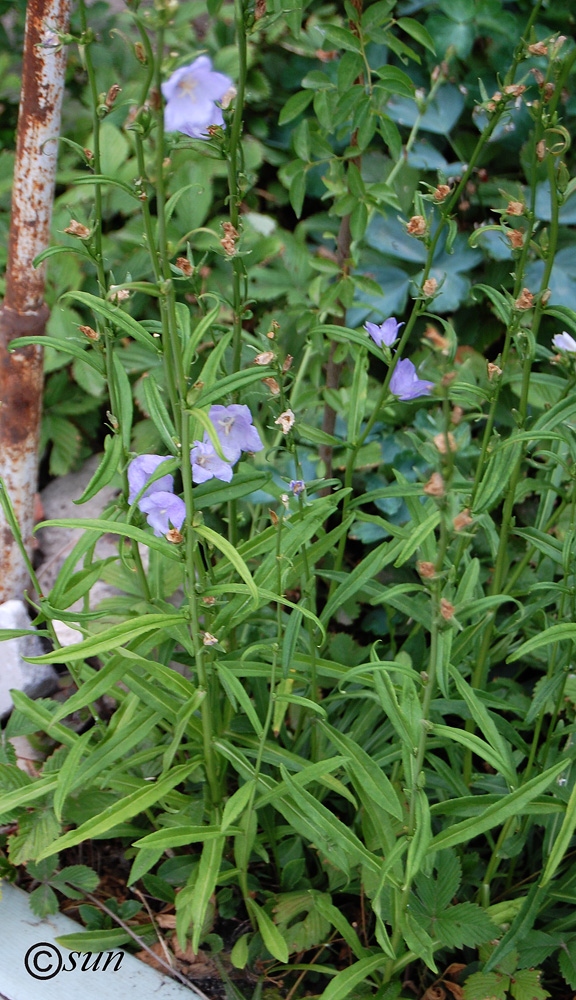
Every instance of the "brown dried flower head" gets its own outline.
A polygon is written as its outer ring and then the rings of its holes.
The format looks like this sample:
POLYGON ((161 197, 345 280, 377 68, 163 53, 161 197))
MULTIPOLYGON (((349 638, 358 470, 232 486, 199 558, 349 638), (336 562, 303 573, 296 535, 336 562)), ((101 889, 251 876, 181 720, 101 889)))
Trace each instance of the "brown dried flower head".
POLYGON ((497 365, 493 363, 487 362, 487 371, 489 380, 492 381, 495 376, 500 376, 502 373, 502 369, 497 365))
POLYGON ((537 42, 528 46, 528 52, 533 55, 540 56, 546 56, 548 53, 548 47, 545 43, 541 42, 537 42))
POLYGON ((423 488, 424 493, 429 496, 442 497, 445 495, 445 485, 443 479, 439 472, 434 472, 423 488))
POLYGON ((295 420, 295 415, 291 409, 288 409, 280 414, 278 418, 273 422, 277 425, 280 425, 283 433, 286 434, 290 431, 294 424, 295 420))
POLYGON ((190 276, 194 273, 194 268, 186 257, 177 257, 175 264, 182 272, 186 276, 190 276))
POLYGON ((417 236, 425 234, 426 230, 426 221, 423 216, 417 215, 412 217, 407 224, 407 233, 417 236))
POLYGON ((534 300, 534 295, 527 288, 523 288, 522 292, 518 298, 515 303, 516 308, 520 310, 524 310, 532 308, 534 300))
POLYGON ((438 284, 436 279, 433 277, 425 280, 422 287, 423 294, 427 297, 430 297, 434 295, 437 289, 438 284))
POLYGON ((280 387, 276 379, 270 376, 269 377, 263 378, 262 382, 268 386, 272 395, 278 395, 280 392, 280 387))
POLYGON ((224 236, 220 242, 227 255, 233 256, 236 251, 236 242, 239 238, 239 234, 231 222, 222 222, 222 228, 224 232, 224 236))
POLYGON ((469 508, 465 508, 461 513, 454 517, 453 522, 453 526, 455 531, 459 531, 466 527, 470 526, 473 522, 473 519, 470 515, 469 508))
POLYGON ((207 606, 213 606, 216 602, 216 597, 212 595, 206 595, 201 598, 203 604, 207 606))
POLYGON ((517 98, 521 96, 527 89, 525 85, 521 84, 512 84, 514 85, 509 85, 504 88, 504 93, 507 95, 511 95, 517 98))
POLYGON ((173 544, 180 544, 183 540, 183 536, 180 531, 175 528, 171 528, 166 534, 165 536, 168 541, 173 544))
POLYGON ((453 408, 451 415, 451 421, 454 426, 459 425, 464 415, 464 410, 461 406, 457 405, 453 408))
POLYGON ((265 366, 271 363, 274 359, 275 355, 273 351, 265 351, 267 352, 262 352, 255 356, 253 360, 253 363, 260 366, 265 366))
POLYGON ((263 17, 264 17, 267 11, 267 0, 256 0, 255 8, 254 13, 254 20, 257 21, 263 17))
POLYGON ((508 232, 508 237, 512 247, 515 249, 522 248, 524 241, 524 230, 515 229, 508 232))
POLYGON ((450 186, 446 184, 441 184, 436 187, 433 193, 434 200, 437 202, 443 202, 450 193, 450 186))
POLYGON ((117 303, 126 300, 130 298, 130 290, 125 288, 116 288, 116 286, 111 286, 109 292, 109 296, 113 302, 117 303))
POLYGON ((82 325, 78 328, 85 336, 94 341, 100 340, 100 334, 95 330, 89 326, 82 325))
POLYGON ((521 202, 513 200, 509 201, 505 212, 509 215, 517 216, 521 216, 524 214, 525 208, 524 204, 521 202))
POLYGON ((69 224, 64 230, 65 233, 85 240, 91 236, 91 230, 87 227, 76 220, 72 219, 69 224))
POLYGON ((440 612, 442 616, 446 621, 450 621, 454 615, 455 607, 451 602, 444 598, 442 598, 440 602, 440 612))
POLYGON ((421 561, 417 563, 417 570, 422 579, 429 579, 434 577, 435 573, 435 567, 434 563, 426 561, 421 561))
POLYGON ((541 163, 545 159, 546 153, 546 144, 544 138, 537 143, 536 148, 536 154, 537 158, 541 163))
POLYGON ((113 106, 121 90, 120 86, 117 84, 113 84, 110 88, 106 96, 105 101, 105 106, 110 110, 113 106))
POLYGON ((552 97, 555 91, 555 85, 552 81, 545 84, 543 91, 543 96, 545 101, 549 101, 552 97))
POLYGON ((270 509, 269 508, 269 513, 271 521, 273 526, 277 526, 279 522, 279 520, 278 516, 274 510, 270 509))
POLYGON ((457 445, 454 436, 451 432, 446 433, 448 434, 440 433, 434 436, 433 441, 438 451, 443 455, 447 454, 448 449, 452 452, 457 452, 457 445))
POLYGON ((293 360, 293 356, 287 354, 283 363, 282 368, 282 373, 284 374, 289 371, 292 365, 293 360))
POLYGON ((227 109, 230 105, 233 100, 237 95, 237 89, 233 84, 225 93, 221 99, 220 98, 220 103, 223 109, 227 109))
POLYGON ((544 74, 537 68, 533 68, 531 71, 537 85, 541 88, 544 84, 545 78, 544 74))
POLYGON ((424 332, 424 335, 432 344, 436 348, 440 350, 445 354, 448 354, 449 350, 449 342, 447 338, 440 334, 437 328, 430 324, 428 324, 424 332))
POLYGON ((134 53, 139 62, 145 65, 147 62, 147 58, 145 49, 141 42, 134 42, 134 53))
POLYGON ((92 160, 94 156, 94 154, 92 150, 88 148, 84 148, 83 151, 85 156, 88 161, 92 160))

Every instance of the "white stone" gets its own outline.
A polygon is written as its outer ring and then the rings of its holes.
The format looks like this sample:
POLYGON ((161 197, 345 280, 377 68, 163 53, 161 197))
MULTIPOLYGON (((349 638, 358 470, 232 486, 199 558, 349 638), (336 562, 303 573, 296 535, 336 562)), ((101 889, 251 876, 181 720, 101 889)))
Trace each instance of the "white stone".
MULTIPOLYGON (((38 637, 33 635, 27 635, 22 637, 5 640, 0 645, 0 717, 6 716, 13 708, 13 701, 10 693, 10 689, 20 690, 32 698, 48 695, 58 686, 58 677, 52 666, 45 664, 32 664, 25 661, 22 657, 41 655, 44 651, 38 637)), ((26 606, 22 600, 9 600, 0 605, 0 629, 30 629, 30 620, 26 606)))

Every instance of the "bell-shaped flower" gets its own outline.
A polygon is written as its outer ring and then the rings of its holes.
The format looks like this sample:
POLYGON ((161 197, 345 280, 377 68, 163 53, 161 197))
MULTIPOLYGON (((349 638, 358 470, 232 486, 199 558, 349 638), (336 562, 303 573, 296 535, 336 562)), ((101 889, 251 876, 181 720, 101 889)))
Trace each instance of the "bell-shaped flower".
POLYGON ((414 364, 408 359, 400 359, 397 364, 390 380, 389 387, 391 392, 401 400, 407 401, 424 395, 428 395, 434 387, 434 383, 429 381, 419 379, 414 364))
POLYGON ((219 479, 225 482, 230 482, 233 475, 233 469, 231 463, 222 459, 218 456, 210 442, 195 441, 190 453, 190 458, 192 466, 192 476, 194 483, 201 484, 213 478, 219 479))
POLYGON ((212 69, 212 61, 206 56, 200 56, 189 65, 176 70, 166 82, 162 84, 162 92, 166 102, 164 117, 166 132, 180 132, 193 138, 205 138, 209 127, 215 125, 224 127, 223 111, 215 102, 220 101, 233 85, 232 80, 227 76, 212 69))
POLYGON ((379 348, 383 346, 390 347, 396 341, 399 335, 399 329, 405 323, 398 323, 394 317, 390 317, 380 325, 368 322, 364 326, 364 328, 379 348))
MULTIPOLYGON (((137 457, 129 464, 127 472, 129 488, 128 502, 132 504, 138 494, 148 481, 159 465, 166 461, 168 456, 160 456, 152 454, 145 454, 137 457)), ((174 478, 170 473, 159 478, 148 487, 144 493, 143 497, 162 491, 173 492, 174 478)))
POLYGON ((566 351, 572 353, 576 353, 576 340, 566 332, 562 332, 561 334, 557 334, 553 337, 552 344, 556 349, 566 351))
POLYGON ((179 532, 186 516, 186 508, 183 500, 171 492, 159 491, 141 500, 138 505, 141 511, 146 514, 148 523, 153 529, 157 537, 165 536, 169 531, 171 526, 179 532))
MULTIPOLYGON (((233 404, 227 407, 220 405, 213 405, 209 412, 209 416, 215 428, 224 456, 234 464, 239 458, 242 451, 256 452, 262 450, 264 446, 257 430, 254 426, 251 411, 247 405, 233 404)), ((209 440, 205 433, 204 440, 207 444, 209 440)))

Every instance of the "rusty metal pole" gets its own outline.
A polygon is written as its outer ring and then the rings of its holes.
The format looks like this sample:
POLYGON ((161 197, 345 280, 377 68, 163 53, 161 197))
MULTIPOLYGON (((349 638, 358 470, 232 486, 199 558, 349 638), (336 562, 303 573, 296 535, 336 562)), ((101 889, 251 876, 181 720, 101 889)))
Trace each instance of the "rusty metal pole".
MULTIPOLYGON (((45 266, 34 269, 31 261, 49 244, 58 144, 54 139, 59 135, 67 49, 58 44, 57 32, 68 32, 72 0, 28 0, 19 113, 5 297, 0 313, 0 471, 13 504, 26 548, 30 550, 33 525, 34 494, 37 488, 38 449, 43 387, 43 353, 41 347, 27 347, 9 354, 8 346, 15 337, 43 334, 49 312, 44 302, 45 266)), ((27 570, 0 508, 0 602, 21 597, 28 582, 27 570)))

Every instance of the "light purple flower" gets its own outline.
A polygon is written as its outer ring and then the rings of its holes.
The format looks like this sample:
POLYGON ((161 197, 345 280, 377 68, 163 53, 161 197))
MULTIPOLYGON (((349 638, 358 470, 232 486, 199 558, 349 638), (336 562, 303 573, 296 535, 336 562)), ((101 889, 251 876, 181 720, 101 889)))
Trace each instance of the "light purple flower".
POLYGON ((398 361, 391 378, 389 386, 391 392, 400 399, 407 401, 424 395, 428 395, 434 387, 434 383, 429 381, 419 379, 417 375, 415 365, 408 359, 402 359, 398 361))
POLYGON ((165 109, 165 129, 169 132, 180 132, 193 138, 205 138, 209 126, 214 125, 225 126, 222 111, 215 102, 220 101, 233 85, 229 77, 212 69, 212 61, 206 56, 201 56, 189 65, 176 70, 166 82, 162 84, 162 92, 167 102, 165 109))
MULTIPOLYGON (((235 463, 239 458, 242 451, 256 452, 262 450, 264 446, 257 430, 252 424, 253 419, 249 407, 245 405, 234 404, 227 407, 220 405, 213 405, 209 412, 209 416, 215 428, 224 455, 230 462, 235 463)), ((209 439, 205 433, 203 442, 208 443, 209 439)))
POLYGON ((233 475, 232 463, 223 460, 218 456, 210 442, 195 441, 190 453, 190 458, 192 465, 192 475, 194 483, 201 484, 212 478, 216 478, 229 483, 233 475))
POLYGON ((170 525, 180 531, 186 515, 186 508, 183 500, 171 492, 159 491, 141 500, 138 505, 141 511, 146 514, 148 523, 154 530, 154 534, 158 537, 165 536, 170 529, 170 525))
POLYGON ((560 334, 555 335, 552 341, 552 345, 558 350, 566 351, 572 353, 576 353, 576 340, 565 331, 560 334))
POLYGON ((365 329, 379 348, 383 346, 390 347, 398 337, 400 328, 405 323, 398 323, 394 317, 390 317, 379 326, 368 321, 364 326, 365 329))
POLYGON ((304 481, 300 480, 290 480, 290 487, 292 491, 294 496, 297 497, 304 491, 306 487, 304 481))
MULTIPOLYGON (((161 456, 150 454, 145 454, 137 457, 129 464, 127 472, 129 487, 128 503, 132 504, 138 494, 156 470, 170 456, 161 456)), ((146 497, 156 492, 163 491, 173 492, 174 480, 170 473, 161 477, 150 485, 142 496, 146 497)))

